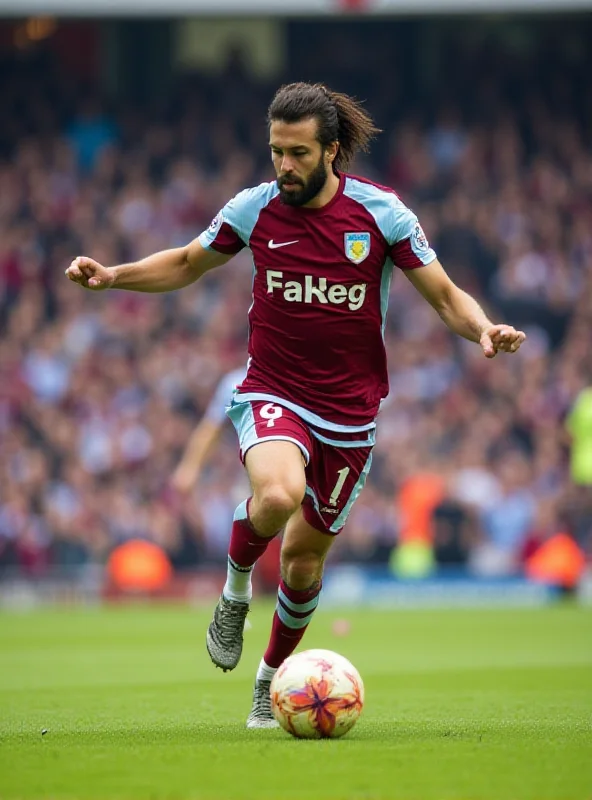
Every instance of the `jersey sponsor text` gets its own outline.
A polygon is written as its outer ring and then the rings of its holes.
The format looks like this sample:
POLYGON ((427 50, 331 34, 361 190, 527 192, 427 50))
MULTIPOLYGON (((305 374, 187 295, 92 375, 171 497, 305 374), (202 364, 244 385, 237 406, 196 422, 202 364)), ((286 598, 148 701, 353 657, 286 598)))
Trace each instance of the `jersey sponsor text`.
POLYGON ((267 293, 273 295, 276 289, 283 294, 283 298, 288 302, 311 303, 315 301, 321 304, 328 304, 339 305, 346 302, 349 310, 356 311, 363 306, 366 295, 367 283, 359 283, 348 287, 338 283, 328 286, 327 278, 310 275, 304 275, 304 283, 296 280, 285 280, 283 271, 267 269, 266 273, 267 283, 267 293))

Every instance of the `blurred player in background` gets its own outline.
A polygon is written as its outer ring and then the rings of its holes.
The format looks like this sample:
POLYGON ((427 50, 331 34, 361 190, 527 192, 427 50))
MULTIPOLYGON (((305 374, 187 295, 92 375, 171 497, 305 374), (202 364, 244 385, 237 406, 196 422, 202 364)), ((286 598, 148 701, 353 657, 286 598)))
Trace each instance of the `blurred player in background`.
POLYGON ((171 478, 171 486, 182 494, 188 494, 199 481, 206 462, 218 441, 227 420, 226 409, 231 403, 234 390, 245 379, 245 369, 241 367, 225 374, 219 382, 203 416, 193 431, 182 457, 171 478))
POLYGON ((392 190, 344 173, 358 151, 366 149, 378 129, 356 100, 320 85, 297 83, 282 87, 273 98, 268 114, 271 153, 277 180, 241 192, 225 206, 206 232, 185 247, 157 253, 136 263, 107 268, 87 257, 76 258, 65 272, 70 279, 92 290, 115 288, 152 292, 170 291, 187 285, 249 246, 255 263, 253 302, 249 312, 249 361, 246 377, 235 394, 228 413, 238 433, 241 453, 252 487, 252 496, 236 508, 229 547, 227 580, 207 633, 207 648, 213 662, 226 671, 235 668, 241 656, 244 624, 250 605, 252 568, 282 529, 281 578, 269 645, 258 668, 248 728, 275 727, 269 692, 272 675, 300 642, 318 603, 325 557, 364 485, 370 467, 379 405, 389 390, 383 334, 393 265, 399 268, 454 332, 480 345, 486 358, 493 358, 498 351, 516 352, 526 336, 510 326, 491 323, 476 301, 450 280, 430 247, 418 221, 392 190))

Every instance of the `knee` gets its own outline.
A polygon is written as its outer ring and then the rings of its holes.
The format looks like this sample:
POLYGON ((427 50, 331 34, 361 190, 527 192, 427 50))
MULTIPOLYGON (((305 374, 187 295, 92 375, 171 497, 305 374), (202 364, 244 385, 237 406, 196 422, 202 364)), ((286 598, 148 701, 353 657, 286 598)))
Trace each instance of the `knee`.
POLYGON ((289 587, 298 590, 302 590, 310 588, 316 581, 320 581, 323 571, 324 557, 315 552, 306 550, 302 551, 292 547, 293 548, 283 548, 281 556, 281 571, 283 579, 289 587))
POLYGON ((255 494, 256 503, 260 515, 266 519, 276 521, 283 525, 295 512, 301 505, 304 495, 304 488, 296 484, 291 485, 273 484, 265 487, 255 494))

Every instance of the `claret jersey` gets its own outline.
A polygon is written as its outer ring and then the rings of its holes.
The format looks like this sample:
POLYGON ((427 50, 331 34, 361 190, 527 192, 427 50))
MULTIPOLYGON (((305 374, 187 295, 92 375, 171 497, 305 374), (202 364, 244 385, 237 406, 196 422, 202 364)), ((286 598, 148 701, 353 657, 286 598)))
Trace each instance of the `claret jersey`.
POLYGON ((383 337, 393 265, 404 270, 425 266, 436 258, 415 216, 391 190, 361 178, 342 174, 338 191, 328 204, 318 209, 282 204, 276 181, 242 191, 226 205, 198 240, 203 247, 232 255, 249 246, 254 260, 253 300, 249 313, 249 358, 247 375, 238 389, 236 400, 266 400, 280 403, 299 413, 308 423, 335 431, 365 431, 373 428, 381 399, 388 394, 388 375, 383 337))

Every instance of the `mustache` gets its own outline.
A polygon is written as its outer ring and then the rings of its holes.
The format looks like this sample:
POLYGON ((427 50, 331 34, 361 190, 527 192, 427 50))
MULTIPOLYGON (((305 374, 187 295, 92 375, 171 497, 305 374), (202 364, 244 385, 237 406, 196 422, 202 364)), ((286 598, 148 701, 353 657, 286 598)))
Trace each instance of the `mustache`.
POLYGON ((285 175, 278 177, 277 182, 280 187, 285 184, 288 183, 304 186, 304 182, 300 179, 290 175, 285 175))

